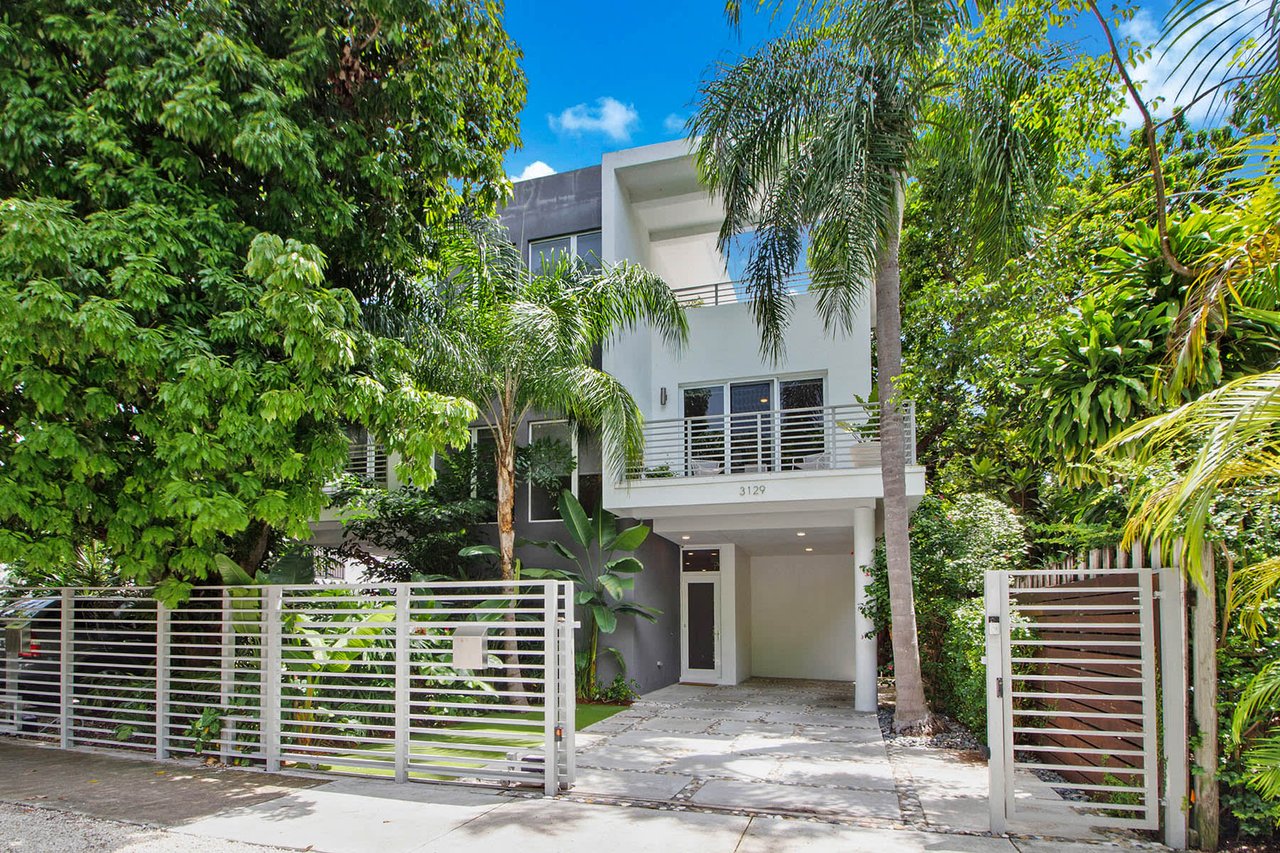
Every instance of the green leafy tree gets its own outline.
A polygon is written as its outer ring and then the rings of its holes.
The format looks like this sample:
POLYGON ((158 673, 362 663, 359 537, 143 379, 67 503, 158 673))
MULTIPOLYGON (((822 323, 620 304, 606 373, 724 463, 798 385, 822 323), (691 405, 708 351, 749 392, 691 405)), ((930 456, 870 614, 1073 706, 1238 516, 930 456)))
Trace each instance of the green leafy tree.
POLYGON ((573 564, 573 569, 523 567, 523 575, 532 578, 550 578, 573 581, 576 589, 575 603, 584 609, 583 629, 587 638, 587 648, 578 653, 578 692, 585 698, 595 698, 600 690, 597 674, 599 657, 602 651, 611 653, 625 673, 625 662, 620 651, 614 647, 600 648, 600 633, 611 634, 617 629, 619 616, 635 616, 655 623, 661 611, 625 599, 626 592, 634 589, 636 577, 644 567, 634 555, 614 556, 620 553, 636 552, 651 532, 647 525, 639 524, 619 530, 617 517, 601 507, 590 517, 574 495, 567 490, 562 492, 558 503, 559 513, 570 535, 580 550, 575 552, 556 540, 530 542, 558 555, 573 564))
POLYGON ((326 500, 320 488, 341 470, 345 457, 344 425, 361 424, 406 459, 405 476, 431 477, 427 463, 434 448, 464 439, 471 406, 418 388, 406 348, 379 334, 398 313, 409 271, 426 248, 427 228, 467 201, 482 207, 493 204, 503 183, 502 156, 514 141, 524 82, 495 6, 479 2, 196 2, 175 5, 116 0, 15 0, 0 17, 0 106, 6 121, 0 140, 0 561, 14 556, 65 564, 84 543, 102 541, 126 578, 162 581, 162 596, 181 597, 189 583, 212 575, 214 554, 224 553, 254 572, 281 534, 301 537, 326 500))
POLYGON ((518 429, 527 414, 547 411, 566 416, 583 427, 598 430, 618 476, 628 461, 639 457, 643 442, 642 419, 634 399, 618 380, 593 366, 593 352, 613 334, 642 322, 650 325, 675 344, 683 341, 687 331, 684 313, 668 285, 636 264, 620 263, 595 270, 567 257, 532 274, 500 225, 492 220, 461 218, 442 233, 438 250, 440 278, 425 285, 420 328, 421 370, 437 390, 474 400, 493 439, 500 566, 503 579, 515 577, 514 507, 516 487, 518 429))
POLYGON ((462 549, 479 543, 484 539, 482 524, 493 517, 493 501, 472 495, 475 472, 473 449, 440 455, 437 479, 428 490, 408 485, 391 490, 357 485, 336 496, 343 515, 343 544, 336 550, 340 556, 360 562, 367 576, 381 582, 406 582, 418 577, 444 576, 458 580, 476 576, 477 565, 459 554, 462 549))
MULTIPOLYGON (((993 270, 1028 244, 1028 225, 1038 219, 1058 177, 1058 118, 1063 106, 1048 83, 1062 70, 1050 52, 1036 50, 1048 30, 1041 8, 1015 6, 990 12, 975 33, 965 4, 831 0, 820 3, 801 2, 786 33, 703 84, 698 112, 691 123, 699 166, 709 186, 723 197, 726 211, 719 242, 727 251, 736 235, 753 229, 757 237, 746 264, 752 306, 766 354, 780 354, 791 304, 789 281, 804 251, 819 307, 830 327, 846 328, 857 307, 874 291, 878 396, 882 404, 881 452, 897 698, 894 726, 902 730, 928 728, 930 714, 921 678, 912 589, 901 387, 900 249, 904 198, 912 171, 928 151, 964 169, 956 214, 970 240, 973 264, 993 270)), ((735 17, 740 3, 728 6, 735 17)))

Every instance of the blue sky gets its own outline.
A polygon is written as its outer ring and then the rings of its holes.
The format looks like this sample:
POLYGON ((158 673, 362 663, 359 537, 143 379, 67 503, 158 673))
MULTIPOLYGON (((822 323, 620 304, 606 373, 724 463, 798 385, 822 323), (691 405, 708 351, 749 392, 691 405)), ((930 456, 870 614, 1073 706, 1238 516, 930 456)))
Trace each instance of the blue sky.
POLYGON ((525 53, 523 66, 528 78, 528 101, 522 116, 523 149, 511 153, 507 160, 508 173, 518 176, 531 164, 539 161, 559 172, 598 163, 603 152, 673 139, 684 134, 678 125, 690 114, 698 83, 717 60, 731 59, 763 40, 769 30, 769 18, 744 16, 741 39, 725 21, 722 3, 715 0, 633 3, 572 0, 506 0, 506 28, 525 53))
MULTIPOLYGON (((643 5, 605 0, 506 0, 506 28, 525 53, 523 64, 528 80, 528 101, 522 116, 523 148, 509 153, 506 170, 513 176, 535 176, 597 164, 603 152, 682 137, 682 122, 691 112, 698 85, 717 61, 731 61, 782 28, 766 15, 745 15, 740 35, 725 22, 720 0, 651 0, 643 5)), ((1135 77, 1152 81, 1145 93, 1173 98, 1180 84, 1175 57, 1156 52, 1135 71, 1135 77)), ((1120 34, 1149 44, 1157 37, 1168 0, 1144 3, 1135 19, 1119 27, 1120 34)), ((1099 31, 1086 20, 1079 33, 1065 35, 1104 50, 1099 31)), ((1136 123, 1137 115, 1131 108, 1125 123, 1136 123)))

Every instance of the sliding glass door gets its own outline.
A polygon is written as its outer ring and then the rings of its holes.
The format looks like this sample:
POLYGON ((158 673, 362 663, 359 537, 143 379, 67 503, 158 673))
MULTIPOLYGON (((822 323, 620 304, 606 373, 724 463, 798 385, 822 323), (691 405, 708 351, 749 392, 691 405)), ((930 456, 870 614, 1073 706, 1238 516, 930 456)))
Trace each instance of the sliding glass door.
POLYGON ((686 476, 702 476, 726 473, 754 473, 822 467, 828 432, 824 408, 824 380, 820 378, 754 380, 693 387, 683 389, 686 453, 686 476))

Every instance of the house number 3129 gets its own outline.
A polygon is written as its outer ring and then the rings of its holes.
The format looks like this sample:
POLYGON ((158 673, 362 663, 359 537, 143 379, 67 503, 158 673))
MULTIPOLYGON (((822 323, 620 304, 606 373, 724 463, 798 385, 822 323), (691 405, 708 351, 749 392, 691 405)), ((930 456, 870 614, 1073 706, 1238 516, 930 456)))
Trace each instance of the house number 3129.
POLYGON ((739 496, 743 497, 754 496, 759 496, 765 494, 765 485, 745 485, 740 487, 739 492, 739 496))

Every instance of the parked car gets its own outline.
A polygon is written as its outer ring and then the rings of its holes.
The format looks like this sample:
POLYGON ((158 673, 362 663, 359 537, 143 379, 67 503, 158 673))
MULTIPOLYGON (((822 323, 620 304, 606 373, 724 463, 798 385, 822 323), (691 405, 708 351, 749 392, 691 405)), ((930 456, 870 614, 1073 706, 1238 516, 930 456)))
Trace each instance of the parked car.
MULTIPOLYGON (((35 732, 57 723, 61 701, 62 673, 62 598, 45 596, 22 599, 0 609, 0 730, 35 732)), ((105 681, 101 676, 147 677, 154 669, 156 655, 155 602, 146 599, 78 598, 74 624, 74 693, 79 693, 105 681)))

